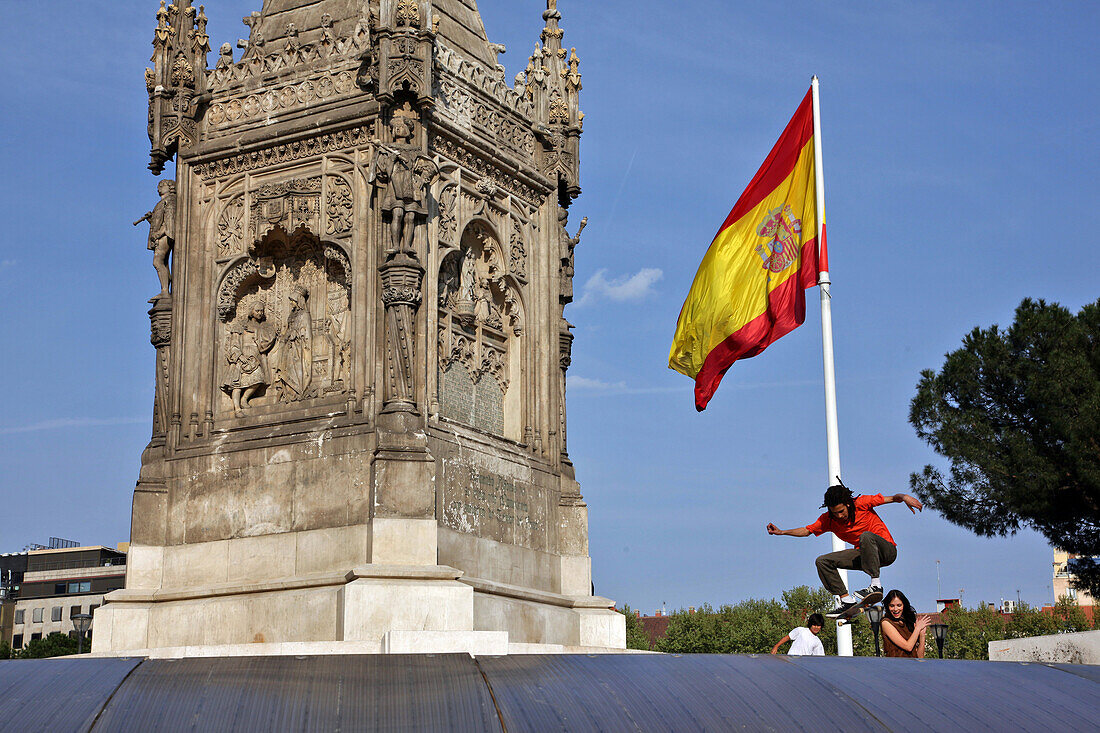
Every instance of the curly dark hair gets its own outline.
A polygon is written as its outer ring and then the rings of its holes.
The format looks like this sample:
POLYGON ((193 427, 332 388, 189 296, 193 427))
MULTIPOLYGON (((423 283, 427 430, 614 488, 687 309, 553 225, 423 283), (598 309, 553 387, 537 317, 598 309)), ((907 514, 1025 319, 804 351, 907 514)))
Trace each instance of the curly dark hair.
POLYGON ((903 606, 901 620, 908 630, 912 632, 915 626, 916 618, 916 614, 915 610, 906 596, 899 589, 892 589, 887 594, 883 600, 883 607, 887 617, 889 617, 889 605, 895 597, 902 602, 903 606))
POLYGON ((848 506, 848 523, 853 523, 855 516, 855 507, 854 500, 855 498, 850 489, 842 484, 838 484, 832 486, 825 492, 822 507, 828 509, 833 506, 844 504, 848 506))

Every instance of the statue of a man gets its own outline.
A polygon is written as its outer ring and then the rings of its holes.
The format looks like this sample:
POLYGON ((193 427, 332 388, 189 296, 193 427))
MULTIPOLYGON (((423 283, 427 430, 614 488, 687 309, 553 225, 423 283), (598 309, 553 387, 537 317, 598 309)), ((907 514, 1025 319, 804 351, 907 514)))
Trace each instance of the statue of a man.
POLYGON ((561 263, 561 295, 565 302, 571 302, 573 298, 574 252, 575 248, 580 242, 581 235, 588 222, 587 217, 583 218, 575 236, 570 237, 567 230, 568 222, 568 209, 559 206, 559 255, 561 263))
POLYGON ((268 355, 277 340, 274 326, 266 320, 265 304, 258 300, 253 306, 243 327, 230 331, 227 337, 226 358, 229 365, 227 377, 222 387, 232 397, 235 413, 239 418, 249 406, 250 399, 261 389, 271 384, 271 375, 268 362, 268 355))
POLYGON ((309 396, 309 390, 312 380, 313 343, 312 338, 312 319, 308 305, 309 291, 301 285, 294 285, 289 296, 291 311, 287 319, 286 331, 281 335, 281 380, 291 392, 291 399, 301 399, 309 396))
POLYGON ((386 252, 388 256, 400 253, 414 255, 413 244, 416 220, 427 218, 426 197, 427 187, 438 173, 437 166, 412 142, 415 131, 414 119, 398 114, 391 119, 390 127, 394 141, 392 145, 380 145, 371 167, 370 180, 384 184, 382 210, 390 214, 390 244, 386 252))
POLYGON ((176 183, 171 180, 161 180, 158 185, 158 192, 161 198, 151 211, 135 222, 134 227, 144 221, 149 221, 150 227, 147 247, 154 252, 154 267, 157 272, 161 287, 161 292, 151 300, 169 296, 171 277, 169 266, 169 257, 174 244, 176 224, 176 183))

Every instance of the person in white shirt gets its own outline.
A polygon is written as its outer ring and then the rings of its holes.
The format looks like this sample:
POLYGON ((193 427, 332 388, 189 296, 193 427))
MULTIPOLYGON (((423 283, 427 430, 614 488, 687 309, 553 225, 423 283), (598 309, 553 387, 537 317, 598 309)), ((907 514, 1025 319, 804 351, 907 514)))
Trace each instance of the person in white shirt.
POLYGON ((815 613, 809 616, 805 627, 797 627, 772 647, 771 654, 777 654, 780 646, 788 642, 793 642, 787 655, 805 655, 824 656, 824 649, 821 641, 817 638, 824 625, 824 619, 821 614, 815 613))

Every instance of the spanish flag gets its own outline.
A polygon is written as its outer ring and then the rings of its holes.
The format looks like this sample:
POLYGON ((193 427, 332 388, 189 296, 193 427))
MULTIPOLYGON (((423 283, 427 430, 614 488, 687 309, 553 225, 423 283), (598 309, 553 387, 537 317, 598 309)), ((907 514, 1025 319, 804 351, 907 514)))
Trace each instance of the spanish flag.
POLYGON ((806 95, 789 124, 715 236, 699 268, 679 317, 669 357, 669 367, 695 380, 696 410, 703 411, 733 362, 759 354, 769 345, 803 323, 805 316, 805 289, 816 286, 819 271, 828 271, 824 229, 819 247, 817 232, 813 101, 812 89, 806 95))

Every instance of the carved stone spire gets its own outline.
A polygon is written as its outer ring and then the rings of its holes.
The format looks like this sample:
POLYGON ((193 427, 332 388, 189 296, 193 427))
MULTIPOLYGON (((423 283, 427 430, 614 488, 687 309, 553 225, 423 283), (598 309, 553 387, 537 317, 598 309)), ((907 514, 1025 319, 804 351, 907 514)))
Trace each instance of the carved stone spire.
POLYGON ((383 0, 381 7, 380 25, 377 32, 379 54, 377 96, 384 103, 391 105, 398 96, 410 96, 420 110, 434 106, 433 87, 433 48, 435 37, 431 0, 383 0))
POLYGON ((145 71, 146 84, 149 97, 149 136, 151 144, 150 170, 157 174, 163 171, 164 165, 180 148, 187 148, 197 143, 197 98, 205 91, 207 54, 210 50, 209 37, 206 31, 207 21, 203 6, 193 7, 190 0, 176 0, 167 7, 162 0, 156 15, 157 23, 154 33, 152 62, 154 67, 145 71))
POLYGON ((559 23, 562 17, 555 0, 547 0, 547 9, 543 14, 545 26, 541 33, 541 45, 537 45, 525 71, 517 79, 517 83, 530 98, 536 110, 537 128, 543 147, 541 171, 560 184, 559 199, 566 206, 582 192, 579 183, 579 140, 582 130, 584 116, 579 104, 579 93, 582 87, 576 48, 567 51, 562 44, 564 32, 559 23))

